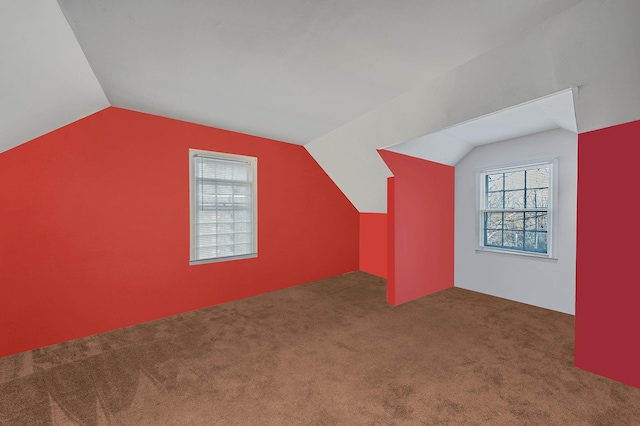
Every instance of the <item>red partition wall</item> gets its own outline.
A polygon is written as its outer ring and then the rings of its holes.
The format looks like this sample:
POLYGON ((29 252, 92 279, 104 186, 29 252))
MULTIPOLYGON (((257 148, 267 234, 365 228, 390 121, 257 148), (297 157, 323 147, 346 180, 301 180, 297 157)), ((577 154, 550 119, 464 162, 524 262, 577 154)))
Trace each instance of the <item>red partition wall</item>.
POLYGON ((388 301, 393 304, 400 304, 454 286, 454 189, 455 175, 453 167, 380 149, 379 153, 393 174, 388 187, 389 242, 388 301))
POLYGON ((394 177, 392 176, 387 179, 387 262, 387 300, 391 305, 396 305, 396 294, 395 277, 396 275, 395 254, 395 188, 394 177))
POLYGON ((578 173, 576 306, 575 363, 578 367, 640 388, 640 307, 640 284, 638 280, 638 243, 640 239, 640 228, 635 221, 638 191, 638 164, 640 157, 640 120, 579 135, 578 144, 578 173))
POLYGON ((387 277, 387 214, 383 213, 360 213, 360 244, 359 249, 360 263, 360 270, 366 272, 385 278, 387 277))
POLYGON ((0 162, 0 356, 72 339, 352 271, 358 269, 358 212, 302 146, 278 142, 116 108, 107 109, 1 154, 0 162), (189 148, 235 153, 258 157, 258 258, 189 266, 189 148))

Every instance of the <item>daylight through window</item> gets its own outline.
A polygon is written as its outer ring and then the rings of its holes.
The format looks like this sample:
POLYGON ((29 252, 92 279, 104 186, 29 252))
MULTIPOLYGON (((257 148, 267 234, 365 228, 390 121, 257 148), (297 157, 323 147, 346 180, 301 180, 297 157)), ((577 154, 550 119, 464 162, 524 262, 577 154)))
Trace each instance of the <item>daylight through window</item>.
POLYGON ((551 229, 551 217, 550 213, 553 163, 544 163, 516 168, 494 170, 481 173, 481 202, 480 215, 481 231, 480 240, 483 247, 550 255, 551 229))
POLYGON ((204 261, 250 257, 254 257, 257 251, 256 234, 256 158, 191 150, 191 261, 197 263, 204 261))

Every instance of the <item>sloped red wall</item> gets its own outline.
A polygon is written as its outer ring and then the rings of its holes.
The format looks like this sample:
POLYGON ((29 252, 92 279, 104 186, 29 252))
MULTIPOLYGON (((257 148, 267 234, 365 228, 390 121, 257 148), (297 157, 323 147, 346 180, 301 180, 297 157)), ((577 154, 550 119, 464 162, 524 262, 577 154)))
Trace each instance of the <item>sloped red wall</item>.
POLYGON ((379 153, 393 174, 388 187, 389 242, 388 301, 393 304, 400 304, 454 286, 454 193, 455 175, 453 167, 380 149, 379 153))
POLYGON ((387 214, 383 213, 360 213, 360 237, 359 254, 360 258, 359 263, 360 270, 380 277, 387 278, 387 214))
POLYGON ((581 368, 640 388, 640 339, 639 335, 640 319, 640 286, 638 278, 638 243, 640 239, 640 227, 636 225, 638 186, 638 165, 640 157, 640 121, 629 123, 578 135, 578 175, 576 300, 575 365, 581 368))
POLYGON ((359 214, 303 147, 115 108, 110 108, 15 148, 0 155, 0 356, 72 339, 352 271, 358 269, 358 238, 359 214), (258 157, 259 258, 189 266, 189 215, 188 148, 235 153, 258 157))

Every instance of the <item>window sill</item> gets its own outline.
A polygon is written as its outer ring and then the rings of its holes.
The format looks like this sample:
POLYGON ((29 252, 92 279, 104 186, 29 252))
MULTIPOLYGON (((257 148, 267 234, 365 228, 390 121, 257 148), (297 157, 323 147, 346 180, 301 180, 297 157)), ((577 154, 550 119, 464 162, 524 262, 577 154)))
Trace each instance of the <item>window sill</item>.
POLYGON ((212 263, 216 263, 230 261, 246 259, 257 258, 259 254, 255 253, 251 253, 251 254, 232 256, 216 258, 206 259, 194 260, 190 260, 189 263, 191 265, 196 265, 212 263))
POLYGON ((550 256, 546 254, 540 254, 532 252, 528 252, 513 250, 502 249, 498 249, 483 247, 476 247, 475 251, 479 254, 491 254, 509 256, 514 256, 531 259, 538 260, 546 261, 557 262, 558 258, 550 256))

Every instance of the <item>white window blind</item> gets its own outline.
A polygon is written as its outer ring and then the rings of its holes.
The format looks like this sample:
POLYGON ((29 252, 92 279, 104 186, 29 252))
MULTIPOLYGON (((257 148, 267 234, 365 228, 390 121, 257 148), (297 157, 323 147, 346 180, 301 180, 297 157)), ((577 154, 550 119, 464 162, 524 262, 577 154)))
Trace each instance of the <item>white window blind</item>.
POLYGON ((197 154, 192 155, 192 261, 239 257, 256 253, 255 164, 255 159, 238 156, 236 160, 231 156, 219 157, 197 154))

